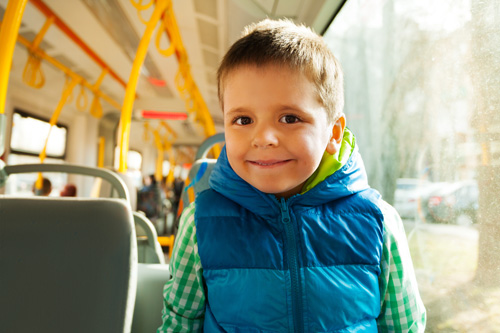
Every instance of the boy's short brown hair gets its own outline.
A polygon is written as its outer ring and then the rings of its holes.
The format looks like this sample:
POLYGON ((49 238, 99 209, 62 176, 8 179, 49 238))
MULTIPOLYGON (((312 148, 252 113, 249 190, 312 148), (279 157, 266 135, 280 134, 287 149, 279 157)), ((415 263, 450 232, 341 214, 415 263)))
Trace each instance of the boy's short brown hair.
POLYGON ((302 25, 297 25, 289 20, 274 20, 266 19, 258 23, 247 26, 244 31, 241 38, 234 43, 224 57, 219 67, 217 74, 219 102, 223 108, 224 81, 228 74, 240 66, 245 65, 265 66, 270 64, 282 66, 304 73, 315 86, 319 100, 327 111, 329 120, 334 122, 342 112, 344 104, 343 83, 343 74, 339 63, 322 38, 310 29, 302 25))

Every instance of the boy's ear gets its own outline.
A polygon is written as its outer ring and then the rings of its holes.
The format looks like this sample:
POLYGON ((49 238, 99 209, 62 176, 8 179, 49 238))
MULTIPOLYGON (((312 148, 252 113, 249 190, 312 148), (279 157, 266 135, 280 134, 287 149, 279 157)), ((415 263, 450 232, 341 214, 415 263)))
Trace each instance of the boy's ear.
POLYGON ((345 115, 341 114, 339 118, 336 121, 333 126, 332 133, 332 135, 327 145, 326 151, 330 154, 333 155, 340 150, 341 145, 346 122, 345 115))

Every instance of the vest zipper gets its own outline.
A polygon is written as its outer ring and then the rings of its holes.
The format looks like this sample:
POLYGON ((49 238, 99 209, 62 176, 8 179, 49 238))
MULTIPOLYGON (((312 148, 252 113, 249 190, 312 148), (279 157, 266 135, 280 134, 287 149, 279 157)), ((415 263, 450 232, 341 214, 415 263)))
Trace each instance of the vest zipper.
POLYGON ((304 330, 303 326, 302 307, 302 299, 300 281, 300 274, 298 260, 298 250, 294 228, 285 199, 281 197, 281 203, 280 207, 281 211, 281 219, 285 226, 286 239, 286 249, 288 265, 290 271, 292 294, 292 301, 294 332, 303 332, 304 330))

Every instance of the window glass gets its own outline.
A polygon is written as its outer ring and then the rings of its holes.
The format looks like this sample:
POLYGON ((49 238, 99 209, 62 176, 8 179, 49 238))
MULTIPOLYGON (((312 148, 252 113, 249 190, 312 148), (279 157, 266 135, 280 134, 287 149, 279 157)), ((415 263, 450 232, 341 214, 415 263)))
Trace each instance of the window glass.
MULTIPOLYGON (((131 178, 134 184, 137 188, 141 188, 143 185, 141 169, 142 167, 142 155, 140 152, 133 150, 129 150, 127 156, 127 170, 126 174, 131 178)), ((120 150, 118 146, 115 146, 115 156, 114 160, 115 167, 116 171, 119 167, 119 158, 120 150)))
MULTIPOLYGON (((9 176, 6 185, 6 194, 25 196, 30 196, 34 195, 33 191, 33 186, 38 177, 38 173, 24 173, 20 174, 14 174, 9 176)), ((59 196, 59 193, 67 182, 67 174, 63 173, 43 173, 43 177, 47 178, 51 181, 52 189, 50 196, 59 196)), ((41 163, 38 157, 28 155, 14 154, 10 153, 8 157, 8 165, 22 164, 41 163)), ((59 159, 46 158, 44 162, 47 163, 63 163, 65 160, 59 159)))
POLYGON ((50 136, 47 144, 46 155, 52 157, 64 157, 66 148, 67 129, 61 126, 55 125, 51 127, 49 122, 26 115, 24 113, 14 112, 13 119, 11 142, 10 146, 12 151, 37 155, 41 152, 44 146, 50 129, 50 136))
POLYGON ((387 0, 383 1, 349 0, 323 36, 341 63, 344 70, 347 126, 355 133, 366 167, 371 185, 380 191, 388 202, 394 205, 403 219, 422 297, 428 313, 428 331, 467 332, 495 332, 500 326, 500 159, 500 74, 500 1, 446 0, 439 1, 387 0))

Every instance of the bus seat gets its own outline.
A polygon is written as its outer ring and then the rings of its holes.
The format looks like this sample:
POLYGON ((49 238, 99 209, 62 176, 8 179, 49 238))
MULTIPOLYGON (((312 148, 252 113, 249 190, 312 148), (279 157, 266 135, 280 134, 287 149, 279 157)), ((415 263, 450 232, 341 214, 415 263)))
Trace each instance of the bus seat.
POLYGON ((33 197, 23 198, 0 196, 0 320, 2 331, 15 333, 28 331, 45 332, 130 332, 131 328, 137 284, 137 255, 135 231, 131 209, 126 200, 106 198, 93 199, 73 198, 33 197))
MULTIPOLYGON (((128 190, 129 196, 129 202, 131 206, 132 211, 137 211, 137 190, 136 186, 131 178, 126 174, 110 169, 108 170, 112 172, 122 180, 128 190)), ((93 185, 92 194, 93 197, 120 197, 113 190, 113 186, 107 182, 103 182, 101 178, 96 178, 93 185)))
POLYGON ((182 193, 182 200, 184 208, 192 202, 197 193, 209 188, 209 180, 210 174, 217 161, 216 159, 201 159, 194 162, 189 172, 188 178, 191 182, 185 186, 182 193), (194 196, 190 196, 189 190, 192 186, 194 192, 194 196))
POLYGON ((157 235, 155 227, 152 223, 147 217, 142 214, 138 212, 133 212, 133 214, 136 230, 138 254, 138 263, 150 263, 165 264, 165 260, 161 246, 157 239, 157 235))
POLYGON ((211 172, 216 163, 217 159, 210 159, 206 157, 211 148, 216 144, 225 140, 224 133, 219 133, 206 139, 200 146, 196 154, 194 162, 189 172, 188 177, 190 183, 185 185, 183 190, 181 199, 182 203, 180 205, 181 208, 178 213, 180 215, 182 209, 188 206, 193 201, 196 194, 209 188, 209 183, 208 183, 211 172), (193 191, 195 194, 190 196, 189 191, 193 191), (192 186, 193 190, 189 190, 192 186))
POLYGON ((138 263, 137 295, 135 305, 132 327, 132 333, 156 332, 157 328, 162 324, 163 294, 163 289, 165 284, 170 278, 169 266, 158 264, 146 264, 138 263))

